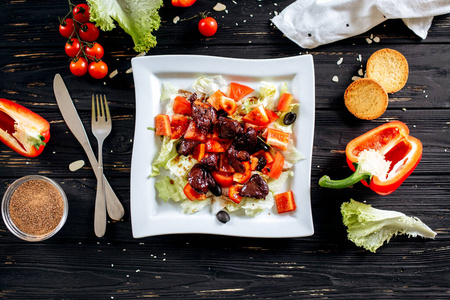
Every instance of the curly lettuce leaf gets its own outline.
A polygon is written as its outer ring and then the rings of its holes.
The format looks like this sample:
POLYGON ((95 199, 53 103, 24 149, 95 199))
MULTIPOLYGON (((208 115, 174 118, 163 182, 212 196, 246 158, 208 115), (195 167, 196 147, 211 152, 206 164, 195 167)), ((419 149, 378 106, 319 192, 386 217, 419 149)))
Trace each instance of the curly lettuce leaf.
POLYGON ((166 202, 170 199, 174 200, 176 202, 183 200, 187 200, 187 198, 184 194, 182 184, 179 179, 170 177, 166 176, 160 179, 155 182, 155 186, 158 192, 159 198, 166 202))
POLYGON ((152 166, 152 172, 149 177, 154 177, 159 175, 160 173, 160 168, 163 167, 167 168, 167 162, 171 159, 177 155, 176 149, 174 146, 176 140, 172 140, 170 136, 165 136, 163 140, 163 144, 162 144, 160 152, 157 158, 153 161, 152 166))
POLYGON ((348 239, 355 243, 357 246, 362 247, 374 253, 378 248, 382 246, 384 242, 388 243, 393 236, 405 234, 412 237, 421 236, 425 238, 430 238, 434 239, 436 233, 416 217, 409 217, 400 212, 376 209, 369 205, 350 199, 350 202, 341 204, 341 213, 343 217, 343 224, 347 227, 348 239))
POLYGON ((97 26, 104 31, 110 31, 116 27, 114 21, 116 21, 123 30, 131 36, 135 45, 134 50, 137 52, 145 52, 156 46, 156 38, 152 35, 153 31, 158 30, 160 25, 161 20, 158 11, 163 4, 163 0, 87 0, 90 7, 90 21, 95 22, 97 26))

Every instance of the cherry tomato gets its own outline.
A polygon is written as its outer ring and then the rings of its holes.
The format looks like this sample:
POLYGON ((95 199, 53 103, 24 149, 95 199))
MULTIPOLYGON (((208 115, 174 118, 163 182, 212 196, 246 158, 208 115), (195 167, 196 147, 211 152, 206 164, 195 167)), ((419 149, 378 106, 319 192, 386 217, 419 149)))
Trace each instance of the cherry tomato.
POLYGON ((69 18, 66 18, 66 19, 62 21, 59 27, 59 31, 62 36, 66 38, 69 38, 73 33, 75 29, 73 19, 69 18))
POLYGON ((88 69, 88 65, 86 59, 82 57, 78 57, 73 59, 72 58, 70 65, 70 70, 72 73, 73 74, 77 76, 82 76, 87 73, 88 69))
POLYGON ((79 34, 81 39, 88 42, 92 42, 96 40, 99 36, 99 29, 92 23, 86 23, 81 26, 79 30, 79 34))
POLYGON ((89 47, 89 45, 84 48, 85 52, 88 57, 89 60, 100 59, 102 58, 104 54, 104 50, 102 46, 98 43, 96 42, 91 46, 93 47, 89 47))
POLYGON ((211 17, 205 17, 207 18, 203 18, 199 21, 198 28, 201 34, 207 37, 213 36, 216 33, 218 25, 215 19, 211 17))
POLYGON ((102 61, 94 61, 90 63, 89 68, 89 73, 92 77, 96 79, 100 79, 106 76, 108 72, 108 68, 106 63, 102 61))
POLYGON ((81 23, 85 23, 89 21, 90 17, 90 9, 88 5, 86 4, 79 4, 75 6, 73 10, 73 15, 75 20, 81 23))
POLYGON ((188 7, 193 5, 196 1, 197 0, 172 0, 172 5, 178 7, 188 7))
POLYGON ((81 50, 81 45, 78 39, 76 38, 71 38, 70 41, 67 42, 65 46, 65 51, 68 56, 73 57, 77 57, 81 50))

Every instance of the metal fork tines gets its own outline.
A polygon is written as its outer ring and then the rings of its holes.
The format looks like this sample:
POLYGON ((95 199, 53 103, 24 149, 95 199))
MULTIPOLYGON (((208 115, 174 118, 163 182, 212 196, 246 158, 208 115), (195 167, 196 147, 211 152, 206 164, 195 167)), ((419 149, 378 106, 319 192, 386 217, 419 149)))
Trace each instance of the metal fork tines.
POLYGON ((103 142, 110 133, 111 132, 112 124, 109 109, 105 95, 92 95, 92 131, 98 142, 98 170, 102 175, 97 177, 97 191, 95 205, 94 228, 95 233, 98 237, 102 237, 106 231, 107 218, 106 209, 106 204, 105 189, 103 177, 103 161, 102 154, 103 142))

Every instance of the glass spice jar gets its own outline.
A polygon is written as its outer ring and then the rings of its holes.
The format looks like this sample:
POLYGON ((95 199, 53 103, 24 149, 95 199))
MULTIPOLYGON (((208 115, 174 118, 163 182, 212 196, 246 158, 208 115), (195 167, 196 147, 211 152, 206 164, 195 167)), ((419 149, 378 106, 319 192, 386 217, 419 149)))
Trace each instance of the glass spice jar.
POLYGON ((44 176, 38 175, 30 175, 21 178, 15 181, 10 185, 5 193, 2 201, 1 210, 3 219, 8 229, 15 235, 23 240, 35 242, 46 240, 56 234, 63 226, 67 218, 68 212, 68 202, 64 190, 53 180, 44 176))

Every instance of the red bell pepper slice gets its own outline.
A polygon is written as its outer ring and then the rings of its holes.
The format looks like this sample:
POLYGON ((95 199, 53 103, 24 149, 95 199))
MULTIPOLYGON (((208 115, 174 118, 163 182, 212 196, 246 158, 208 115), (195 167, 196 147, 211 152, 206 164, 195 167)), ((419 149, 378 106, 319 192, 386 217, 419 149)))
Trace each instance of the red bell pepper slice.
POLYGON ((419 140, 409 135, 409 130, 405 123, 398 121, 388 123, 384 124, 360 136, 349 142, 346 148, 347 162, 349 166, 355 173, 343 180, 332 180, 327 176, 323 176, 319 181, 319 185, 323 187, 334 188, 343 188, 351 186, 359 181, 370 188, 375 192, 381 195, 388 195, 395 191, 414 170, 418 164, 422 156, 422 145, 419 140), (384 155, 386 161, 392 161, 386 178, 381 178, 368 172, 362 172, 358 161, 360 154, 365 150, 374 150, 384 155))
POLYGON ((238 83, 233 82, 231 83, 230 84, 230 98, 235 99, 233 100, 238 101, 240 100, 246 96, 254 91, 253 89, 249 87, 238 83))
POLYGON ((6 145, 18 153, 26 157, 35 157, 42 153, 43 150, 50 138, 50 125, 45 119, 28 109, 16 103, 6 99, 0 99, 0 140, 6 145))
POLYGON ((156 135, 167 136, 171 136, 172 134, 170 119, 168 115, 164 114, 158 114, 155 118, 156 135))
POLYGON ((205 194, 201 194, 197 192, 193 189, 189 183, 184 187, 183 191, 187 198, 192 201, 199 200, 204 200, 206 199, 206 195, 205 194))
POLYGON ((278 213, 284 213, 288 212, 293 211, 296 209, 296 204, 294 198, 293 192, 292 191, 288 191, 288 192, 277 194, 274 196, 278 213))

